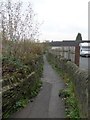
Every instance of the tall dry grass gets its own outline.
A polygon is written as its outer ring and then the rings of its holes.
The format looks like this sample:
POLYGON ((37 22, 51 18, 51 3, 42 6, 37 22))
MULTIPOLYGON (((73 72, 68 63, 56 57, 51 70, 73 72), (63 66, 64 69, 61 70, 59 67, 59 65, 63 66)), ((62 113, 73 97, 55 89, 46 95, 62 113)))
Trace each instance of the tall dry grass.
POLYGON ((12 56, 16 58, 21 60, 26 63, 30 60, 33 60, 43 53, 43 44, 29 41, 30 40, 26 40, 24 41, 2 41, 2 55, 4 56, 11 57, 12 56))

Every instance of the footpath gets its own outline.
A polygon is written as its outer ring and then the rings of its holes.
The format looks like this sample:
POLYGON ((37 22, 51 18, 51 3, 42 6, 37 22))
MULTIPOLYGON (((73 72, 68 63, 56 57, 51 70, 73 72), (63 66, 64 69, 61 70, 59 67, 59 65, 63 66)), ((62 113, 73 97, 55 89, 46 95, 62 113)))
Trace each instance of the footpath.
POLYGON ((15 113, 10 117, 13 118, 65 118, 65 110, 64 101, 58 96, 59 92, 59 90, 64 88, 65 87, 64 84, 63 80, 60 77, 56 72, 56 71, 52 69, 51 65, 47 62, 45 55, 44 58, 44 64, 43 79, 42 77, 43 84, 41 89, 39 93, 35 99, 34 98, 33 102, 30 102, 26 107, 19 111, 15 113))

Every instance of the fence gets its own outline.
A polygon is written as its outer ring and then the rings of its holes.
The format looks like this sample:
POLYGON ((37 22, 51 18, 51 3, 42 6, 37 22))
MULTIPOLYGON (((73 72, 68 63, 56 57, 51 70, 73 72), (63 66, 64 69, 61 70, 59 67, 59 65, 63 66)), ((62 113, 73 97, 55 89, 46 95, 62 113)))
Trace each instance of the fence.
POLYGON ((66 46, 68 47, 64 46, 59 46, 61 47, 51 47, 53 48, 49 49, 49 53, 51 53, 58 56, 62 57, 71 61, 75 63, 75 47, 73 46, 66 46))

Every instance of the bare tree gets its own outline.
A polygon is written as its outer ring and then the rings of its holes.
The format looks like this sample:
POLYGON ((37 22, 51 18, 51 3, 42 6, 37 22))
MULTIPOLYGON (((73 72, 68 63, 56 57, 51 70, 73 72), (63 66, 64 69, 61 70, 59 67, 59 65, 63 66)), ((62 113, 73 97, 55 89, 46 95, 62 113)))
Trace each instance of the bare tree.
POLYGON ((4 40, 6 35, 7 35, 7 39, 11 40, 12 41, 23 39, 23 40, 27 39, 34 40, 36 36, 38 33, 39 28, 39 24, 35 19, 35 15, 33 10, 32 7, 31 3, 29 3, 25 12, 23 14, 21 10, 22 8, 22 2, 18 1, 17 3, 14 3, 10 0, 5 1, 7 2, 2 2, 1 7, 2 5, 2 10, 0 11, 2 19, 1 22, 2 20, 1 25, 2 29, 1 31, 3 34, 3 38, 4 40))
POLYGON ((21 31, 24 31, 23 37, 24 39, 28 39, 32 41, 33 40, 34 41, 37 34, 38 34, 39 28, 39 23, 35 20, 35 16, 36 16, 32 8, 32 4, 30 2, 29 4, 24 15, 24 19, 22 23, 24 24, 22 24, 23 26, 23 30, 21 31))
POLYGON ((20 14, 21 10, 22 2, 18 2, 17 5, 15 2, 14 9, 14 16, 13 14, 14 18, 13 20, 14 22, 14 39, 16 40, 20 39, 20 31, 19 33, 20 29, 20 26, 19 28, 21 19, 21 12, 20 14))
POLYGON ((5 12, 5 6, 4 8, 5 4, 2 2, 0 5, 0 9, 1 7, 0 12, 0 16, 1 20, 0 18, 0 23, 2 34, 1 32, 2 38, 2 40, 6 40, 6 18, 5 14, 6 10, 5 12))

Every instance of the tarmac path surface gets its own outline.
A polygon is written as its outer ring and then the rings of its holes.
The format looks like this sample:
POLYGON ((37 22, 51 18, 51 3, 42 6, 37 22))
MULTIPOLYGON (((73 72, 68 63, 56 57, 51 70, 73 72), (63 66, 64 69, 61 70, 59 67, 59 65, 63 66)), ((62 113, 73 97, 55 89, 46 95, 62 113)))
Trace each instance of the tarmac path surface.
POLYGON ((65 110, 64 101, 60 98, 58 94, 59 94, 59 90, 64 88, 65 86, 63 81, 60 77, 56 72, 56 71, 52 69, 51 65, 47 62, 45 55, 44 58, 44 64, 43 79, 42 77, 43 84, 41 89, 39 93, 35 99, 34 100, 34 101, 29 103, 26 107, 19 111, 15 113, 10 117, 13 118, 65 118, 65 110))

